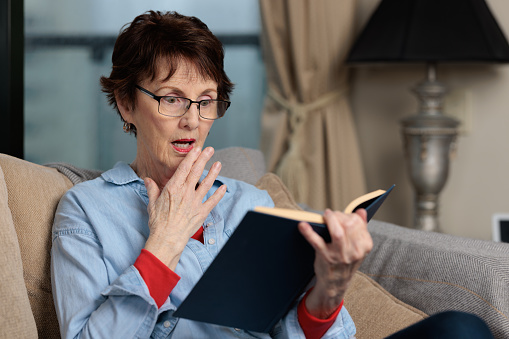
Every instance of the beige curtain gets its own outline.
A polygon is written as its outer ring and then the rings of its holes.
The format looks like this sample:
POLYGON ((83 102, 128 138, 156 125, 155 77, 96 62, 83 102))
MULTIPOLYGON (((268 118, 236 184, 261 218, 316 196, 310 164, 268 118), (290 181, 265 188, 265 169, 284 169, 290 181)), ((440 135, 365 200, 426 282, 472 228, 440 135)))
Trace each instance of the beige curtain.
POLYGON ((352 40, 355 0, 260 0, 262 23, 262 41, 268 81, 268 92, 262 117, 261 148, 265 155, 269 169, 279 175, 298 201, 316 209, 333 208, 341 211, 349 201, 365 192, 365 180, 354 123, 348 101, 348 72, 344 64, 352 40))

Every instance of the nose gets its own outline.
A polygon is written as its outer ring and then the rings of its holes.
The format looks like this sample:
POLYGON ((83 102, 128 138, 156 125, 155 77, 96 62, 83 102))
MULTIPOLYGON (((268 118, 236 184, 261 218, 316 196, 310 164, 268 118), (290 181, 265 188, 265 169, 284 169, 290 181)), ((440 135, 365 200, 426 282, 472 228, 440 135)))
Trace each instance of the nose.
POLYGON ((182 128, 190 129, 191 130, 197 128, 199 124, 200 119, 199 112, 199 103, 195 103, 193 102, 190 106, 186 113, 181 117, 180 123, 182 128))

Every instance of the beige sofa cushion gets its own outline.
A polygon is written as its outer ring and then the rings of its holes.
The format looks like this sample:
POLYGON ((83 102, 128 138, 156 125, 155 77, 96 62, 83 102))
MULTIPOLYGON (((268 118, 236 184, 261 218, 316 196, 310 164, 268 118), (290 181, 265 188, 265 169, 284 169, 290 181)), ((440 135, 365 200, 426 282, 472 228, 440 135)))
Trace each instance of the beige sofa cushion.
POLYGON ((425 313, 397 299, 371 278, 358 271, 355 275, 345 297, 344 302, 345 306, 354 320, 357 330, 356 338, 360 339, 364 338, 371 339, 384 338, 427 317, 425 313))
MULTIPOLYGON (((345 297, 344 304, 352 317, 357 328, 356 338, 361 339, 365 338, 370 339, 383 338, 393 333, 427 317, 426 314, 398 300, 372 279, 360 272, 357 272, 353 279, 345 297)), ((296 209, 300 208, 279 178, 276 174, 268 173, 261 178, 256 185, 259 188, 265 190, 271 195, 276 207, 296 209)))
POLYGON ((3 170, 8 193, 8 204, 11 212, 21 251, 21 259, 23 263, 24 279, 37 329, 40 338, 59 338, 59 329, 53 302, 51 287, 50 266, 51 231, 55 210, 61 197, 72 185, 70 181, 56 170, 45 167, 5 155, 0 155, 0 166, 3 170))
POLYGON ((8 203, 7 188, 4 179, 4 175, 0 167, 0 270, 2 273, 2 278, 0 286, 0 338, 37 338, 37 330, 34 318, 31 310, 26 288, 24 283, 21 256, 17 237, 8 203))
POLYGON ((271 197, 276 207, 281 208, 295 209, 299 210, 301 209, 295 201, 293 197, 287 188, 278 176, 272 173, 267 173, 262 176, 256 184, 256 187, 262 190, 266 190, 271 197))

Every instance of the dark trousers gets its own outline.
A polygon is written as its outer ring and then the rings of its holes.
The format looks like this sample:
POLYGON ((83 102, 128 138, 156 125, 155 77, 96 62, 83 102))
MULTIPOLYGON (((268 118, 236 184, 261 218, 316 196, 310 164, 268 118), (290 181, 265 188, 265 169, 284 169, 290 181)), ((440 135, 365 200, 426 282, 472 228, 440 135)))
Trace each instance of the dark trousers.
POLYGON ((398 332, 388 337, 387 339, 401 339, 405 338, 422 339, 426 339, 431 338, 435 339, 444 338, 450 339, 457 338, 466 339, 473 338, 471 339, 494 338, 484 321, 475 315, 467 313, 454 311, 446 311, 448 312, 439 313, 398 332))

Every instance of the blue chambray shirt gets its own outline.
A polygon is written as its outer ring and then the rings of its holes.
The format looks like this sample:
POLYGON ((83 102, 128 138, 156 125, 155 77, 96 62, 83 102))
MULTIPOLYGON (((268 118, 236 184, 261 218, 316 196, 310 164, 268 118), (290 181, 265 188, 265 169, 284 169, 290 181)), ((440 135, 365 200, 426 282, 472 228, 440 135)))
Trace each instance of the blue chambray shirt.
MULTIPOLYGON (((159 310, 138 271, 133 265, 149 235, 147 206, 148 196, 142 179, 138 177, 128 164, 119 162, 114 168, 104 173, 98 178, 75 186, 64 195, 59 204, 55 217, 52 236, 51 269, 53 294, 62 337, 67 338, 267 338, 305 338, 297 319, 296 306, 279 322, 269 334, 251 332, 173 317, 173 313, 187 295, 228 239, 246 212, 256 206, 274 206, 268 193, 240 181, 219 177, 205 198, 206 200, 223 182, 228 188, 226 194, 204 222, 204 244, 191 238, 181 256, 176 272, 182 278, 159 310)), ((334 324, 323 338, 349 338, 355 334, 355 325, 344 307, 334 324)))

